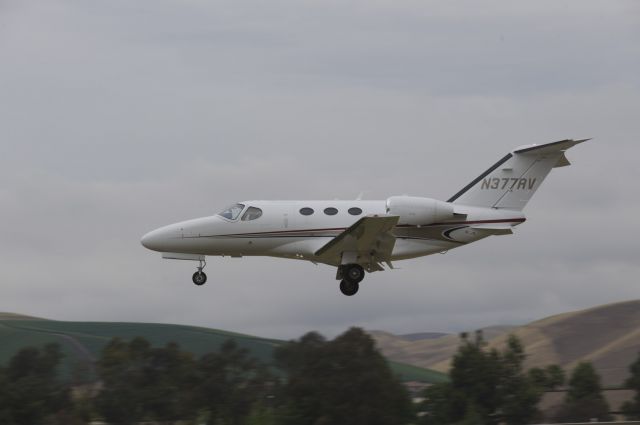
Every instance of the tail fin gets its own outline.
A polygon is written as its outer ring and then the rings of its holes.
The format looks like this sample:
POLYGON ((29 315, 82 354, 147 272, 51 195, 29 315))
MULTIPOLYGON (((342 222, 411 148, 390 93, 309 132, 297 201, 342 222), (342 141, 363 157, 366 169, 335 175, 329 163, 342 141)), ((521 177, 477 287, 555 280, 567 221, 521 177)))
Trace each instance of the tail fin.
POLYGON ((565 155, 566 150, 589 139, 582 140, 565 140, 539 145, 530 145, 517 148, 505 156, 495 164, 448 200, 448 202, 465 205, 522 210, 538 188, 552 168, 570 165, 565 155))

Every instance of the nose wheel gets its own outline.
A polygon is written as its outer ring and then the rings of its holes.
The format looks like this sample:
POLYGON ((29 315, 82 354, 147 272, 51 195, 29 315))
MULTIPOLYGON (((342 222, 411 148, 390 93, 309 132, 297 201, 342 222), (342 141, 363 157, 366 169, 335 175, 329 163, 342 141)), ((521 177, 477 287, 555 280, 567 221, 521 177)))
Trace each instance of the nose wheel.
POLYGON ((207 280, 207 276, 203 271, 203 270, 206 265, 206 261, 200 260, 200 266, 196 268, 199 269, 192 275, 192 280, 194 284, 200 286, 205 284, 207 280))
POLYGON ((196 285, 200 286, 205 284, 207 280, 207 276, 204 272, 200 271, 198 271, 193 274, 192 279, 193 283, 196 285))

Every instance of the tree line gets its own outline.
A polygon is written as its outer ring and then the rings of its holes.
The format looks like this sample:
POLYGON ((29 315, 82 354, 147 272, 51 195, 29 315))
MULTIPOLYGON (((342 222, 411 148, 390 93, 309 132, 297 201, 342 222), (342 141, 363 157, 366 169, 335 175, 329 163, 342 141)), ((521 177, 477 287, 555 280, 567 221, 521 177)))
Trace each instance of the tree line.
POLYGON ((216 351, 198 357, 181 349, 178 344, 170 343, 163 347, 154 347, 145 339, 140 337, 127 341, 115 337, 104 347, 95 367, 100 381, 98 392, 72 395, 69 388, 61 383, 56 374, 62 355, 58 345, 48 345, 42 348, 26 348, 17 353, 6 367, 0 368, 0 425, 85 424, 93 420, 102 420, 114 425, 126 425, 147 422, 159 424, 256 425, 314 425, 333 424, 356 425, 386 425, 409 424, 414 417, 414 408, 404 387, 391 370, 370 336, 360 329, 354 327, 331 341, 314 332, 276 348, 272 365, 260 362, 232 340, 228 340, 216 351))
MULTIPOLYGON (((78 425, 100 420, 115 425, 146 423, 165 424, 250 425, 388 425, 408 424, 427 425, 516 425, 534 423, 542 419, 538 406, 544 392, 567 386, 564 403, 551 420, 572 422, 609 419, 609 408, 603 396, 599 377, 590 363, 578 363, 568 379, 558 365, 524 370, 526 354, 520 341, 512 335, 503 350, 489 349, 479 332, 473 337, 463 334, 449 373, 450 381, 427 387, 419 404, 413 404, 404 386, 391 370, 370 336, 360 329, 354 327, 331 341, 314 332, 276 348, 271 365, 260 362, 230 339, 216 351, 197 357, 173 343, 154 348, 146 339, 140 337, 127 341, 115 337, 104 347, 96 364, 99 381, 96 391, 72 393, 71 388, 58 378, 57 369, 63 356, 58 345, 52 344, 40 348, 28 347, 15 354, 6 366, 0 368, 0 425, 78 425)), ((636 397, 624 405, 623 410, 630 419, 640 419, 640 357, 631 366, 631 375, 624 385, 636 391, 636 397)))
MULTIPOLYGON (((480 331, 472 339, 466 334, 461 335, 461 343, 452 363, 449 382, 434 385, 426 389, 421 407, 420 425, 442 425, 446 424, 467 425, 520 425, 538 423, 544 419, 556 422, 589 422, 594 419, 601 421, 610 420, 609 408, 603 395, 600 379, 590 362, 579 363, 573 370, 567 382, 564 370, 557 365, 525 370, 524 365, 526 354, 519 339, 513 335, 509 336, 504 350, 488 349, 480 331), (568 385, 563 404, 548 418, 543 418, 538 406, 545 392, 555 390, 568 385)), ((635 406, 628 405, 626 411, 629 416, 634 414, 635 406)), ((629 379, 626 384, 640 393, 640 385, 632 386, 629 379)), ((638 377, 640 383, 640 360, 639 356, 638 377)))

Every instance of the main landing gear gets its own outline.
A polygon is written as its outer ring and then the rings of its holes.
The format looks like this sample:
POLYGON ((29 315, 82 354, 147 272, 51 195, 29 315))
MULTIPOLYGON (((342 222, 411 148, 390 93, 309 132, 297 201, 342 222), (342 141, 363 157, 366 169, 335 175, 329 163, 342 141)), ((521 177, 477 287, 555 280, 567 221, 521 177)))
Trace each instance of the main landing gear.
POLYGON ((338 273, 339 278, 342 278, 340 285, 340 290, 344 295, 349 296, 353 296, 358 292, 359 288, 359 283, 364 279, 365 273, 363 267, 358 264, 349 264, 340 266, 338 273))
POLYGON ((207 280, 207 276, 203 271, 203 270, 206 265, 206 260, 200 260, 200 266, 196 268, 199 270, 193 274, 192 279, 193 283, 196 285, 200 286, 205 284, 207 280))

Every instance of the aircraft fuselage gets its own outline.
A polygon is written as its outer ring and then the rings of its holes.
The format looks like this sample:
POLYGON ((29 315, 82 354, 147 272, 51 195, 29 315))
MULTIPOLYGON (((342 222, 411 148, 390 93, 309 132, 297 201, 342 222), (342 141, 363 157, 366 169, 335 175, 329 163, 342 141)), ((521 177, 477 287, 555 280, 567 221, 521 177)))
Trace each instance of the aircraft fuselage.
MULTIPOLYGON (((166 253, 183 253, 212 256, 267 256, 299 259, 338 266, 338 262, 329 262, 315 255, 320 248, 365 216, 383 216, 387 214, 387 200, 357 201, 247 201, 239 203, 245 207, 234 220, 217 215, 189 220, 169 225, 153 231, 143 237, 142 242, 147 248, 166 253), (261 218, 249 221, 242 221, 241 216, 249 207, 258 208, 262 211, 261 218), (305 215, 300 211, 306 208, 313 210, 313 214, 305 215), (328 209, 329 214, 336 210, 332 216, 324 212, 328 209)), ((514 226, 526 220, 522 211, 503 210, 475 207, 458 207, 458 214, 463 218, 421 225, 398 224, 391 230, 396 239, 389 261, 393 261, 418 257, 449 250, 483 238, 492 234, 479 228, 475 229, 469 226, 495 224, 514 226)))

